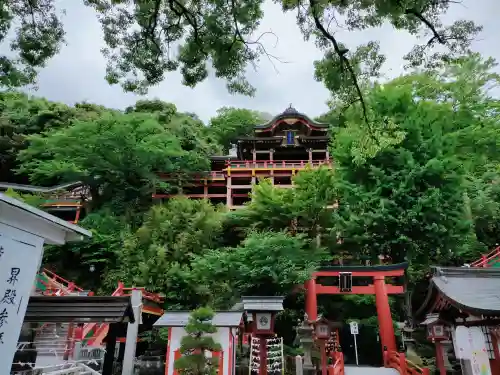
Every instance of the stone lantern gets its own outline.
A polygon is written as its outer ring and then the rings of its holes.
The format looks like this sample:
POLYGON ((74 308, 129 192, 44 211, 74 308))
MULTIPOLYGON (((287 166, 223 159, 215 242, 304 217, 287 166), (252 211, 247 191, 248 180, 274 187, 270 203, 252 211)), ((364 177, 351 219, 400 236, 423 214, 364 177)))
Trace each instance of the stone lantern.
POLYGON ((327 371, 327 363, 326 342, 330 337, 332 333, 332 324, 328 320, 321 316, 313 323, 314 329, 314 335, 318 344, 320 350, 321 366, 322 375, 326 375, 327 371))
POLYGON ((443 322, 440 318, 439 314, 427 314, 425 321, 421 324, 426 327, 427 339, 433 343, 434 343, 436 351, 436 366, 438 370, 440 375, 446 375, 446 362, 447 356, 445 356, 443 343, 448 341, 450 337, 450 332, 447 326, 443 322))
POLYGON ((260 342, 260 347, 259 352, 260 362, 259 375, 267 375, 267 339, 273 337, 274 337, 274 326, 276 314, 283 310, 283 297, 269 296, 253 296, 251 297, 242 297, 243 308, 247 315, 249 321, 251 321, 251 331, 254 337, 258 338, 260 342))
POLYGON ((314 329, 306 313, 302 322, 297 328, 297 334, 299 338, 302 347, 304 351, 304 358, 303 369, 305 375, 310 375, 314 374, 316 370, 312 362, 311 354, 312 348, 314 344, 314 329))

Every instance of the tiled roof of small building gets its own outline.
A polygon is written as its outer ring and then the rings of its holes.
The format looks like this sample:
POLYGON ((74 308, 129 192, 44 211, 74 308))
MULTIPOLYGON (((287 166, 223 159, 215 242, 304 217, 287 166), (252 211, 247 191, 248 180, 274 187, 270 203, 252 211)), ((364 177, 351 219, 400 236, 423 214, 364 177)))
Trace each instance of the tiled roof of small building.
POLYGON ((433 312, 428 310, 433 302, 431 298, 432 293, 438 293, 444 297, 450 304, 456 308, 471 314, 482 315, 493 315, 500 316, 500 269, 490 268, 448 267, 434 267, 432 277, 430 283, 428 298, 426 302, 417 313, 417 315, 422 312, 433 312))
POLYGON ((309 123, 315 127, 320 128, 328 128, 330 124, 315 121, 310 118, 306 115, 298 111, 291 105, 281 113, 269 121, 263 124, 255 126, 255 129, 265 129, 269 127, 277 121, 282 119, 289 118, 301 118, 309 123))
MULTIPOLYGON (((167 311, 152 325, 155 327, 183 327, 187 324, 189 319, 190 313, 189 311, 167 311)), ((239 326, 242 320, 243 312, 241 311, 226 311, 222 312, 216 312, 212 320, 212 324, 217 327, 235 327, 239 326)))

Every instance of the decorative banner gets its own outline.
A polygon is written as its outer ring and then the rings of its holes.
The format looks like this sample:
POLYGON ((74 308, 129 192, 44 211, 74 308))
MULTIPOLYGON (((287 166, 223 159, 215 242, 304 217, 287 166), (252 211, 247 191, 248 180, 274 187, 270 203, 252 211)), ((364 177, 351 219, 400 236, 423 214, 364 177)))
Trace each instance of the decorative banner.
POLYGON ((491 371, 488 353, 486 343, 486 339, 484 334, 480 327, 468 327, 469 332, 469 336, 472 349, 471 358, 471 363, 474 375, 491 375, 491 371))

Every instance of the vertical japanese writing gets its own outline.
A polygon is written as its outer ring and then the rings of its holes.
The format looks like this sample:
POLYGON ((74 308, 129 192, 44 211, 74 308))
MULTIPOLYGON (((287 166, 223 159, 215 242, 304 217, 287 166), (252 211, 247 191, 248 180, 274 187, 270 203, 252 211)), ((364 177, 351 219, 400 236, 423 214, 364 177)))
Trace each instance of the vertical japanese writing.
POLYGON ((12 267, 10 272, 10 276, 7 280, 6 282, 11 285, 15 285, 19 280, 18 277, 20 273, 20 268, 16 267, 12 267))
POLYGON ((0 328, 7 324, 8 312, 6 308, 2 308, 4 309, 0 311, 0 328))
POLYGON ((1 259, 4 254, 4 247, 0 245, 0 257, 1 259))
MULTIPOLYGON (((18 267, 11 267, 9 277, 5 281, 10 287, 6 289, 2 292, 0 292, 0 296, 2 296, 0 300, 0 330, 8 324, 9 314, 8 308, 10 309, 16 305, 17 290, 13 288, 19 280, 19 276, 22 270, 18 267)), ((4 332, 2 329, 0 332, 0 345, 4 344, 3 340, 4 332)), ((4 254, 4 250, 2 246, 0 256, 4 254)))
POLYGON ((16 290, 11 289, 7 289, 4 294, 4 295, 0 301, 0 304, 4 304, 13 305, 15 304, 16 293, 17 294, 16 290))

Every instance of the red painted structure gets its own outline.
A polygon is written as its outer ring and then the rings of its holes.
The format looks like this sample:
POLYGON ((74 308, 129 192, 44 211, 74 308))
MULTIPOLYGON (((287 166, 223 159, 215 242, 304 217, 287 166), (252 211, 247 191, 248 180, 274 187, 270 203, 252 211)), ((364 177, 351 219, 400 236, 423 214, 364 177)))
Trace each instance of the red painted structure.
MULTIPOLYGON (((63 278, 51 271, 44 268, 37 278, 36 290, 39 294, 53 296, 55 297, 69 295, 76 293, 91 296, 95 294, 91 291, 86 291, 74 283, 63 278)), ((92 322, 83 325, 83 327, 75 327, 70 323, 67 336, 68 348, 64 355, 66 359, 72 352, 75 341, 84 341, 89 346, 100 346, 109 329, 109 324, 92 322)), ((143 300, 142 312, 160 316, 165 312, 158 306, 163 304, 164 299, 156 294, 148 292, 143 288, 127 288, 122 282, 118 282, 118 286, 111 296, 130 296, 133 289, 138 289, 142 290, 143 300)), ((44 324, 38 329, 40 330, 46 325, 44 324)))
POLYGON ((469 266, 473 267, 481 267, 485 268, 494 267, 500 267, 500 245, 493 250, 489 253, 485 255, 482 255, 481 258, 474 262, 469 266))
MULTIPOLYGON (((190 198, 207 199, 214 203, 224 203, 231 209, 241 208, 249 200, 252 187, 259 179, 264 178, 268 179, 276 186, 287 188, 291 187, 293 183, 292 178, 299 171, 308 167, 331 166, 328 148, 330 140, 328 133, 329 124, 314 121, 290 106, 283 112, 264 124, 255 126, 251 136, 243 137, 233 140, 236 146, 235 155, 219 156, 211 156, 211 170, 203 173, 193 174, 190 179, 183 187, 174 191, 156 191, 153 195, 154 199, 162 200, 179 195, 183 195, 190 198)), ((174 175, 161 174, 160 177, 166 180, 176 179, 174 175)))
POLYGON ((388 295, 404 293, 404 287, 402 286, 386 283, 386 278, 402 277, 407 267, 407 263, 376 266, 334 266, 324 267, 314 273, 312 278, 306 282, 305 286, 306 292, 306 312, 310 320, 317 320, 317 295, 322 294, 366 294, 375 295, 377 312, 379 323, 379 327, 382 350, 386 349, 390 352, 395 352, 397 348, 388 295), (320 277, 335 277, 339 278, 339 286, 323 286, 316 281, 320 277), (356 278, 371 278, 372 282, 368 285, 353 285, 356 278), (350 285, 342 285, 341 277, 346 279, 350 285))

